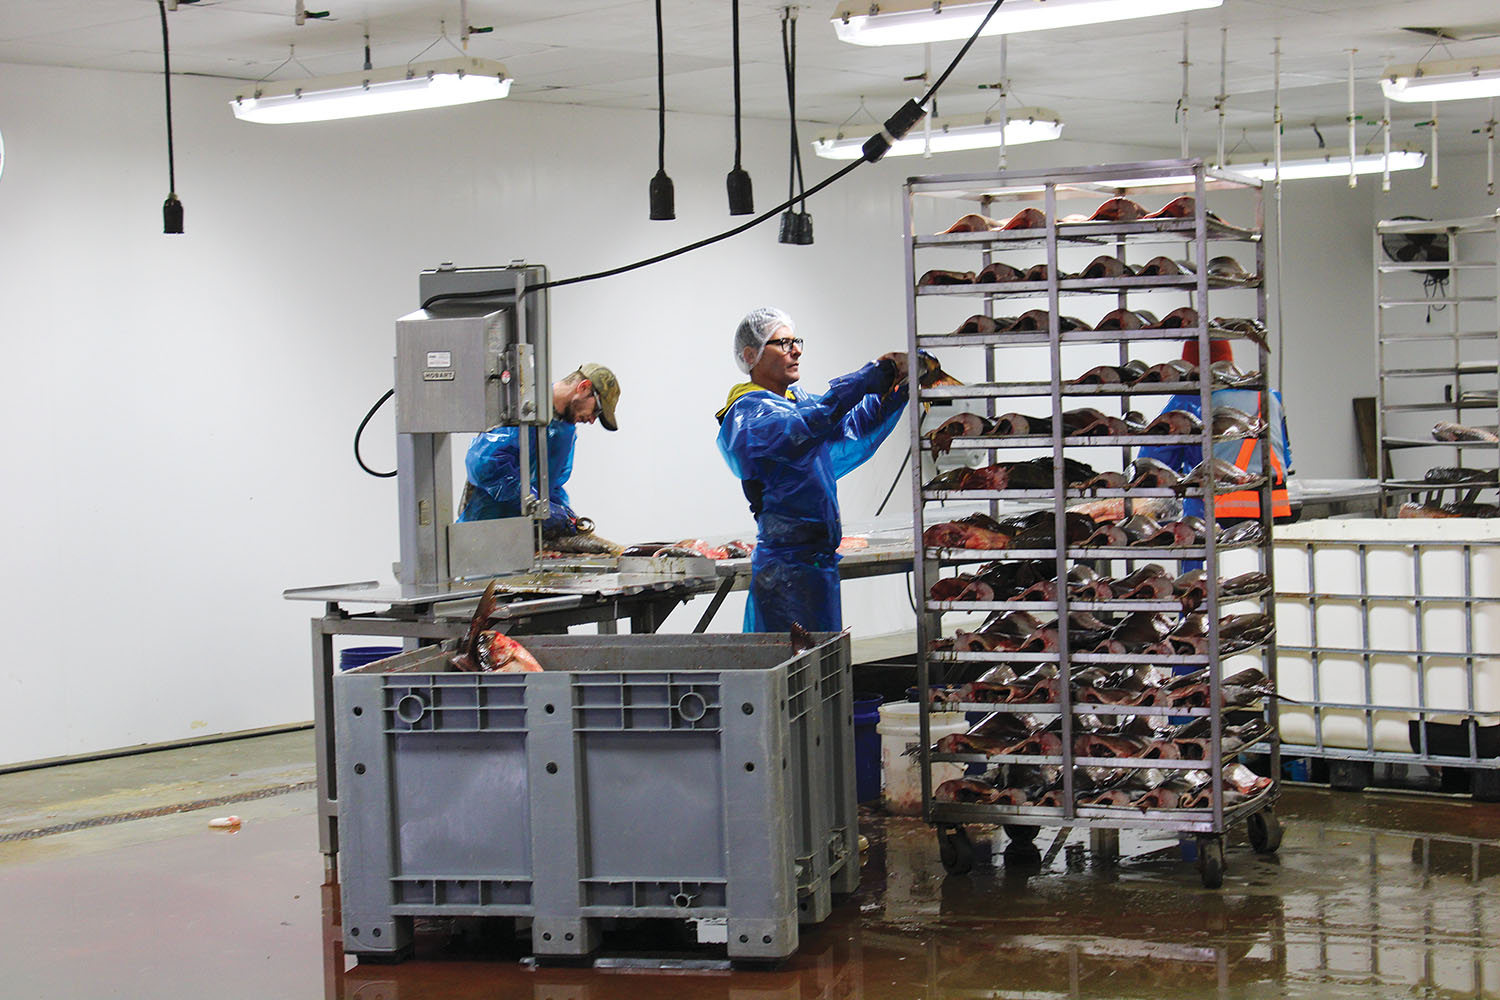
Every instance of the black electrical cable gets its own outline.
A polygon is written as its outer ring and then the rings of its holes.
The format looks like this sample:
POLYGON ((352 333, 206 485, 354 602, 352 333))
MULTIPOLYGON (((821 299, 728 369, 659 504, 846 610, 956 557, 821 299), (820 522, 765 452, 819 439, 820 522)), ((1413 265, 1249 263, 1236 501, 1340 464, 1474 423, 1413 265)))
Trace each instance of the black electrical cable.
POLYGON ((169 46, 167 20, 164 0, 158 0, 159 11, 163 40, 165 99, 168 153, 169 159, 169 191, 175 194, 175 172, 171 104, 169 46))
POLYGON ((665 138, 665 97, 664 74, 664 46, 662 8, 662 0, 656 0, 655 9, 657 46, 659 115, 659 142, 658 146, 659 170, 664 172, 665 138))
MULTIPOLYGON (((883 134, 876 134, 865 145, 865 156, 850 163, 803 193, 799 198, 791 199, 736 227, 670 251, 614 268, 527 286, 525 292, 530 293, 614 276, 660 263, 736 236, 779 215, 799 202, 804 202, 866 162, 873 162, 883 156, 890 144, 883 134)), ((884 127, 893 140, 902 137, 922 115, 922 109, 947 79, 972 46, 1004 0, 995 0, 987 14, 947 67, 919 101, 910 101, 886 121, 884 127)), ((496 297, 508 294, 506 288, 469 292, 444 293, 432 296, 422 303, 421 308, 427 309, 437 302, 496 297)))
POLYGON ((396 477, 398 469, 388 472, 378 472, 370 468, 362 459, 360 451, 360 442, 364 429, 383 404, 393 396, 394 388, 386 391, 370 409, 359 424, 354 437, 353 445, 356 461, 362 470, 374 477, 383 478, 396 477))
POLYGON ((740 31, 739 0, 731 0, 732 26, 733 93, 734 107, 735 152, 734 167, 736 171, 742 169, 741 156, 742 152, 741 131, 741 93, 740 70, 740 31))

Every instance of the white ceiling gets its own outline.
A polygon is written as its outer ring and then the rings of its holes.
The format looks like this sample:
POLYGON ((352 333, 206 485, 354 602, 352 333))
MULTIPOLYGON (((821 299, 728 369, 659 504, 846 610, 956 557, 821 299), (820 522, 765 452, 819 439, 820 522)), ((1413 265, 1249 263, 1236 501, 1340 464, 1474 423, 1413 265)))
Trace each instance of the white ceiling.
MULTIPOLYGON (((1314 122, 1332 147, 1346 146, 1347 51, 1355 48, 1357 110, 1372 124, 1381 117, 1378 75, 1385 64, 1417 62, 1433 42, 1403 28, 1422 25, 1480 37, 1436 47, 1431 59, 1500 54, 1500 4, 1487 0, 1227 0, 1222 7, 1189 16, 1191 148, 1196 154, 1213 151, 1217 127, 1213 96, 1219 91, 1221 28, 1228 28, 1227 117, 1230 145, 1265 152, 1271 143, 1273 40, 1282 39, 1282 108, 1289 151, 1315 147, 1314 122)), ((376 67, 406 63, 435 41, 426 59, 457 53, 439 34, 440 20, 455 43, 461 30, 459 0, 321 0, 307 5, 331 16, 295 25, 295 0, 205 0, 169 14, 173 72, 225 78, 226 100, 240 81, 359 70, 368 29, 376 67), (302 67, 285 64, 291 44, 302 67)), ((1008 42, 1012 104, 1041 105, 1062 114, 1067 138, 1176 148, 1184 18, 1180 15, 1016 36, 1008 42)), ((621 108, 656 107, 654 6, 651 0, 470 0, 469 21, 495 30, 470 38, 468 53, 505 62, 514 79, 514 99, 621 108)), ((161 71, 160 26, 156 0, 5 0, 0 5, 0 61, 148 73, 161 71)), ((838 42, 829 21, 836 0, 821 0, 800 10, 798 41, 798 118, 833 126, 856 114, 861 99, 882 119, 922 87, 901 78, 924 71, 921 46, 866 48, 838 42)), ((731 109, 729 3, 724 0, 664 0, 668 110, 724 115, 731 109)), ((746 116, 785 120, 786 104, 779 24, 783 3, 741 0, 743 97, 746 116)), ((939 95, 939 109, 949 116, 983 111, 993 103, 992 92, 978 88, 1000 78, 998 38, 978 43, 939 95)), ((1481 152, 1489 102, 1468 100, 1441 106, 1443 153, 1481 152)), ((1393 105, 1395 140, 1426 147, 1430 105, 1393 105)), ((940 71, 960 46, 955 42, 932 46, 933 71, 940 71)), ((1360 125, 1360 143, 1376 135, 1374 124, 1360 125)))

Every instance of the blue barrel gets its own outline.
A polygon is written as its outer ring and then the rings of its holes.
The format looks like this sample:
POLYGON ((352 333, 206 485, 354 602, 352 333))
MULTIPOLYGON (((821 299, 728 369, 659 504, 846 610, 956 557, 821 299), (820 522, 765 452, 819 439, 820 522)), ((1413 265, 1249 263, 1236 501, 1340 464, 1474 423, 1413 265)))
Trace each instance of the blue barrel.
POLYGON ((879 707, 883 700, 882 695, 856 692, 853 696, 855 740, 855 765, 857 800, 862 803, 879 799, 881 795, 881 739, 875 728, 879 718, 879 707))
POLYGON ((344 649, 339 653, 338 670, 343 671, 364 666, 370 663, 401 653, 403 648, 396 646, 365 646, 344 649))

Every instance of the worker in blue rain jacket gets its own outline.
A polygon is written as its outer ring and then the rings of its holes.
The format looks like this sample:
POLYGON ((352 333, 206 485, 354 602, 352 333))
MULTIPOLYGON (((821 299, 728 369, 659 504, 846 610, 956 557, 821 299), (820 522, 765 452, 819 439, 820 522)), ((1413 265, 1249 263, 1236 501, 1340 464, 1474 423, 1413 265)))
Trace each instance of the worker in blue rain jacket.
MULTIPOLYGON (((1270 412, 1266 420, 1271 429, 1272 515, 1275 523, 1289 523, 1294 520, 1286 479, 1292 457, 1279 391, 1269 394, 1270 412)), ((1221 492, 1216 495, 1215 516, 1221 525, 1260 518, 1260 492, 1258 488, 1221 492)), ((1213 455, 1257 476, 1262 472, 1262 453, 1258 438, 1223 440, 1214 445, 1213 455)), ((1156 459, 1179 473, 1185 473, 1202 462, 1201 444, 1145 446, 1139 450, 1139 457, 1156 459)), ((1211 401, 1213 407, 1234 407, 1254 417, 1263 417, 1261 393, 1258 389, 1226 388, 1213 389, 1211 401)), ((1197 392, 1171 396, 1162 411, 1184 410, 1202 418, 1200 396, 1197 392)), ((1234 359, 1229 341, 1216 339, 1210 342, 1210 364, 1234 359)), ((1188 498, 1183 501, 1184 516, 1203 517, 1204 509, 1201 498, 1188 498)), ((1185 343, 1182 357, 1195 365, 1199 363, 1199 348, 1196 339, 1185 343)))
POLYGON ((828 391, 819 397, 793 385, 799 380, 804 339, 794 336, 793 320, 780 310, 765 308, 750 312, 739 325, 734 336, 734 359, 751 380, 734 386, 719 414, 718 446, 732 472, 740 479, 758 527, 744 626, 746 632, 788 631, 794 622, 812 631, 839 631, 842 625, 837 549, 843 536, 835 481, 868 460, 898 422, 907 400, 907 357, 901 353, 890 353, 852 373, 831 380, 828 391))
MULTIPOLYGON (((546 433, 550 512, 543 529, 555 535, 576 533, 580 520, 572 508, 565 487, 572 473, 577 425, 599 422, 609 431, 617 431, 616 408, 620 394, 619 382, 611 370, 600 365, 588 363, 552 385, 554 414, 546 433)), ((468 450, 465 461, 467 480, 459 506, 458 522, 520 516, 519 426, 501 426, 477 435, 468 450)), ((535 461, 537 439, 536 428, 528 428, 533 465, 529 494, 535 498, 538 488, 535 461)))

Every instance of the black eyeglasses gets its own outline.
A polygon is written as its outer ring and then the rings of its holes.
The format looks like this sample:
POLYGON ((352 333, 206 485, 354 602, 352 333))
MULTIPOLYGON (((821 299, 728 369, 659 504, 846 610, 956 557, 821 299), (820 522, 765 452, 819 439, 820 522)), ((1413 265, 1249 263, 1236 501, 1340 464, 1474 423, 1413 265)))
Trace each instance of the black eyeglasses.
POLYGON ((766 345, 775 347, 784 352, 788 352, 794 347, 801 349, 804 343, 803 338, 787 337, 783 338, 773 339, 766 341, 766 345))

